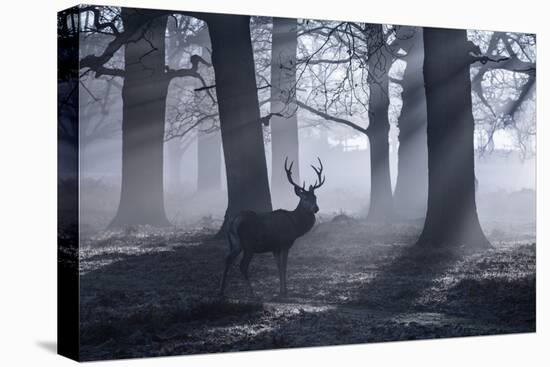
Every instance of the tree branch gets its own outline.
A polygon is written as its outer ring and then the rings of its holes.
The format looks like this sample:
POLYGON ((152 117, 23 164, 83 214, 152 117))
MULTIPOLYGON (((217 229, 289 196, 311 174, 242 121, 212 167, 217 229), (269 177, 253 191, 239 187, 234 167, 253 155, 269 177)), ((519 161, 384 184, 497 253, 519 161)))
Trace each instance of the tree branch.
POLYGON ((99 18, 100 20, 100 10, 95 6, 88 6, 80 8, 81 12, 92 12, 94 16, 93 19, 93 23, 95 30, 100 31, 106 28, 110 29, 113 35, 119 35, 120 32, 118 30, 114 22, 108 22, 100 23, 99 18))
POLYGON ((285 117, 280 113, 269 113, 269 114, 260 118, 260 122, 265 126, 269 126, 270 120, 273 116, 285 117))
POLYGON ((360 126, 348 120, 333 116, 321 111, 315 109, 302 102, 297 100, 296 102, 297 106, 306 110, 310 112, 327 120, 329 120, 345 125, 354 129, 364 134, 367 134, 367 129, 360 126))

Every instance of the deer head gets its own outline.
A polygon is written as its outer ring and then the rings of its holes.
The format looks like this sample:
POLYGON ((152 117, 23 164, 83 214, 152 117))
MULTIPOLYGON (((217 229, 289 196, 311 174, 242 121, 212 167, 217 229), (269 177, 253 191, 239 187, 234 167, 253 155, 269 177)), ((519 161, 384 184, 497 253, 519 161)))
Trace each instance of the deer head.
POLYGON ((315 213, 319 212, 319 208, 317 204, 317 199, 315 195, 315 190, 319 188, 324 184, 325 180, 325 176, 322 176, 323 166, 321 161, 318 157, 319 165, 320 163, 319 169, 312 165, 311 166, 317 175, 317 179, 314 185, 310 185, 308 190, 305 189, 305 180, 302 186, 300 186, 293 181, 292 176, 292 169, 293 163, 292 161, 288 167, 288 156, 285 160, 285 164, 284 168, 287 176, 288 181, 293 185, 295 193, 300 199, 299 207, 303 208, 310 212, 315 213))

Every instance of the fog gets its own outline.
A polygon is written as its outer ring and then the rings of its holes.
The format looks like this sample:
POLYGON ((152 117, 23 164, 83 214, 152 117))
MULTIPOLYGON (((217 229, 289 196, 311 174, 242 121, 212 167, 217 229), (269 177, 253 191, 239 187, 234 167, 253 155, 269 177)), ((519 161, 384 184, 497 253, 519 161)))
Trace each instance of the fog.
MULTIPOLYGON (((300 169, 307 183, 315 181, 315 175, 310 166, 318 157, 322 157, 328 177, 323 192, 319 197, 320 215, 329 217, 342 213, 358 217, 365 217, 368 211, 370 190, 368 141, 366 137, 353 136, 347 139, 344 132, 314 127, 300 128, 300 169)), ((476 176, 479 182, 477 197, 479 214, 482 224, 495 221, 535 222, 536 163, 534 157, 523 157, 518 150, 496 149, 492 152, 476 157, 476 176)), ((221 164, 218 168, 221 178, 221 190, 199 193, 197 185, 198 173, 197 155, 198 145, 195 138, 186 149, 176 172, 170 161, 178 158, 171 156, 170 144, 182 144, 178 141, 169 141, 165 146, 164 186, 167 215, 173 224, 192 227, 203 225, 208 222, 208 218, 219 222, 223 217, 227 202, 223 155, 218 156, 221 164), (176 174, 180 176, 181 181, 176 189, 174 182, 176 174)), ((82 187, 81 192, 82 207, 81 212, 82 225, 94 231, 102 231, 116 213, 120 193, 121 177, 121 142, 119 131, 114 138, 104 139, 91 142, 80 153, 82 187)), ((397 175, 397 155, 395 145, 390 154, 391 159, 392 187, 394 188, 397 175)), ((293 209, 298 201, 297 197, 294 204, 274 203, 275 208, 293 209)), ((268 170, 271 176, 270 161, 270 143, 266 145, 268 170)), ((86 120, 82 118, 81 123, 85 126, 86 120)), ((287 188, 292 193, 290 183, 287 188)))
MULTIPOLYGON (((206 95, 193 91, 201 86, 192 78, 177 78, 170 83, 167 96, 163 169, 164 185, 164 203, 170 223, 179 226, 190 227, 222 221, 227 204, 227 182, 216 107, 206 95), (203 170, 199 174, 199 136, 207 137, 211 142, 202 144, 201 159, 203 170), (210 113, 212 117, 201 122, 201 116, 210 113)), ((518 92, 508 85, 518 77, 513 72, 487 71, 491 78, 484 77, 483 82, 497 102, 480 100, 474 85, 472 92, 476 122, 475 144, 476 152, 475 173, 478 181, 477 195, 479 214, 483 223, 504 219, 529 222, 534 220, 535 161, 533 138, 520 134, 519 125, 534 129, 534 102, 526 101, 520 112, 516 114, 514 124, 497 126, 502 118, 491 116, 486 109, 499 108, 498 101, 518 97, 518 92), (527 201, 509 199, 521 194, 527 201), (502 202, 507 202, 506 210, 502 210, 502 202)), ((122 82, 118 77, 86 77, 81 80, 80 97, 80 132, 81 224, 92 232, 104 229, 115 216, 121 191, 122 151, 122 82)), ((344 213, 354 217, 366 217, 369 208, 371 177, 369 141, 366 135, 304 109, 289 110, 284 113, 298 117, 299 172, 308 185, 316 178, 310 167, 320 156, 326 169, 327 182, 319 198, 321 219, 344 213)), ((395 190, 398 175, 399 119, 401 114, 404 70, 415 60, 398 58, 391 64, 389 89, 390 105, 388 110, 389 130, 389 164, 392 190, 395 190)), ((169 20, 166 41, 166 62, 172 68, 190 66, 185 55, 196 54, 209 58, 211 44, 202 22, 191 22, 182 37, 195 37, 191 45, 182 47, 176 38, 175 24, 169 20)), ((258 85, 269 79, 269 69, 265 67, 265 59, 271 57, 271 51, 264 46, 271 41, 271 23, 263 18, 257 18, 251 23, 258 85)), ((342 116, 363 127, 369 126, 369 114, 357 107, 363 98, 351 89, 357 100, 351 110, 333 110, 336 116, 342 116)), ((81 38, 82 52, 100 53, 109 40, 108 36, 92 34, 81 38)), ((279 189, 288 192, 288 196, 272 198, 274 208, 293 209, 298 200, 292 193, 292 188, 289 184, 279 189)), ((271 185, 272 167, 270 126, 263 126, 267 170, 271 185)), ((316 94, 316 87, 313 76, 300 79, 298 87, 300 96, 316 94)), ((486 49, 493 32, 469 31, 469 37, 482 49, 486 49)), ((327 88, 350 72, 347 68, 336 67, 331 69, 323 88, 327 88)), ((319 46, 319 39, 304 37, 299 44, 299 58, 319 46)), ((268 90, 260 87, 257 94, 263 114, 269 113, 269 103, 262 103, 268 90)), ((121 48, 109 63, 114 66, 123 67, 124 52, 121 48)), ((213 71, 206 67, 202 70, 205 81, 213 80, 213 71)), ((328 48, 322 55, 336 57, 341 50, 328 48)), ((471 66, 472 83, 476 83, 477 66, 471 66)), ((421 211, 408 219, 423 221, 421 211)), ((340 99, 348 92, 339 91, 332 97, 340 99)))
POLYGON ((59 300, 71 291, 74 303, 63 307, 79 324, 59 329, 75 347, 77 359, 87 360, 477 335, 535 331, 536 225, 536 38, 535 34, 436 28, 307 19, 280 18, 82 5, 58 14, 59 205, 59 300))

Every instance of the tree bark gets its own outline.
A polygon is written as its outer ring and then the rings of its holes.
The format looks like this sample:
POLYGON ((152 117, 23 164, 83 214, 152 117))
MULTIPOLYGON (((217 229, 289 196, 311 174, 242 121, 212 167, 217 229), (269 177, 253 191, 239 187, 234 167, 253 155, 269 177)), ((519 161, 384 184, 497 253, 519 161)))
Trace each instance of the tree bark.
POLYGON ((222 185, 221 184, 221 142, 219 130, 207 133, 201 132, 199 131, 197 146, 198 160, 197 190, 202 193, 207 193, 221 190, 222 185))
POLYGON ((295 204, 296 198, 288 183, 284 169, 284 163, 286 156, 290 162, 295 162, 293 174, 295 181, 300 183, 299 162, 299 149, 296 98, 296 61, 297 39, 297 19, 281 18, 273 18, 272 43, 271 84, 271 113, 280 113, 284 116, 274 115, 271 119, 272 170, 271 175, 271 187, 274 203, 282 207, 295 204))
POLYGON ((463 247, 478 248, 486 248, 490 246, 481 228, 477 213, 475 198, 474 147, 474 122, 472 110, 470 70, 471 58, 468 54, 473 45, 468 42, 466 30, 424 28, 424 45, 425 51, 424 72, 427 106, 428 179, 429 183, 427 214, 423 231, 417 244, 434 248, 463 247))
POLYGON ((257 91, 253 53, 250 35, 250 17, 233 15, 209 15, 207 19, 212 45, 212 61, 214 69, 222 140, 225 160, 228 196, 228 204, 223 223, 218 235, 225 234, 229 221, 242 210, 253 210, 259 212, 271 211, 272 209, 267 170, 257 91))
POLYGON ((143 32, 143 36, 135 42, 129 42, 124 45, 125 65, 125 74, 122 92, 123 108, 122 135, 122 183, 120 201, 117 213, 110 226, 115 227, 134 225, 166 226, 170 224, 166 217, 164 205, 163 170, 163 152, 166 99, 169 81, 165 73, 165 36, 167 16, 159 16, 157 12, 152 10, 123 8, 121 14, 126 32, 143 32))
POLYGON ((426 98, 424 86, 424 78, 422 70, 424 58, 424 49, 422 28, 415 28, 412 41, 405 59, 407 63, 402 82, 402 107, 400 116, 398 120, 399 134, 398 163, 398 172, 394 196, 394 204, 399 216, 406 218, 424 218, 426 214, 428 178, 427 147, 427 137, 426 133, 427 125, 426 98))
POLYGON ((383 40, 382 25, 373 25, 376 36, 369 36, 367 46, 369 50, 378 49, 373 53, 369 53, 368 66, 369 74, 368 78, 369 94, 369 124, 366 132, 369 140, 371 167, 371 192, 368 219, 372 221, 386 221, 393 218, 393 204, 389 160, 389 121, 388 117, 389 99, 388 87, 389 83, 388 73, 391 66, 391 55, 381 57, 384 50, 380 45, 383 40))

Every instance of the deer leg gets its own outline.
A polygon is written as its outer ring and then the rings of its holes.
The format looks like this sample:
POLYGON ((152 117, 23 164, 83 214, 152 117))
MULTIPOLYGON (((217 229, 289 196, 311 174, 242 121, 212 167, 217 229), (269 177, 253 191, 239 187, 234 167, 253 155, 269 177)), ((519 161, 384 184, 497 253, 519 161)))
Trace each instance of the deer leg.
POLYGON ((249 265, 252 259, 253 255, 253 253, 249 252, 244 252, 243 258, 242 259, 240 263, 240 270, 247 284, 249 291, 251 295, 255 295, 249 279, 248 272, 249 265))
POLYGON ((230 268, 233 263, 238 256, 240 252, 240 248, 238 249, 232 249, 229 253, 226 258, 225 264, 225 268, 223 274, 223 276, 221 282, 220 292, 220 296, 223 296, 225 291, 227 275, 230 268))
POLYGON ((284 249, 286 250, 281 251, 280 259, 281 265, 281 296, 284 296, 283 297, 287 295, 287 286, 286 282, 287 278, 287 269, 288 249, 284 249))

